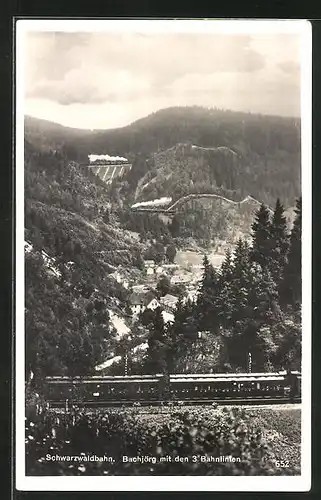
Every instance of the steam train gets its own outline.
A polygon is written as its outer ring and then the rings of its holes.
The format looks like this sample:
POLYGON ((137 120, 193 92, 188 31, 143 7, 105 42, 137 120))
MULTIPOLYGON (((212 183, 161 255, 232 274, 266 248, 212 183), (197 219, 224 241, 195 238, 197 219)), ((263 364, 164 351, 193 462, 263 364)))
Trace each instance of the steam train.
POLYGON ((284 401, 299 402, 301 398, 301 374, 297 372, 281 372, 277 373, 248 373, 226 374, 196 374, 146 375, 112 376, 74 377, 46 377, 45 394, 48 403, 54 406, 66 403, 90 406, 101 406, 115 404, 137 403, 142 404, 159 403, 165 401, 196 402, 216 402, 261 401, 284 401))
POLYGON ((98 166, 119 165, 129 165, 129 163, 127 159, 111 159, 105 160, 99 159, 97 160, 89 162, 91 163, 87 166, 92 167, 98 166))
POLYGON ((128 160, 97 160, 95 161, 90 163, 89 166, 90 167, 98 167, 110 165, 129 165, 129 164, 128 160))

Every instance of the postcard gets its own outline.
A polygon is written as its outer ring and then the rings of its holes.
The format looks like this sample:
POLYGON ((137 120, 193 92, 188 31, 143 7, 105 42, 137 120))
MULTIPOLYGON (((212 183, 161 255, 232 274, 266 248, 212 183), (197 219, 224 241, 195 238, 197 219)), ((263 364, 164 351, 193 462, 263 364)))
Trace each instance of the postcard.
POLYGON ((312 44, 310 23, 304 20, 105 20, 21 19, 16 22, 16 378, 15 455, 16 489, 29 491, 309 491, 311 484, 311 187, 312 44))

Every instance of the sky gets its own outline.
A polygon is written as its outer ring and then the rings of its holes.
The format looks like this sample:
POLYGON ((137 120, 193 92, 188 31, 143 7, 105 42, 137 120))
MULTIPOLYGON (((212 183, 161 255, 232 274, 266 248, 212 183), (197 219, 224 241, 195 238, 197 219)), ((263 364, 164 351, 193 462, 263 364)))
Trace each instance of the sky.
POLYGON ((300 37, 294 34, 266 34, 160 33, 124 32, 28 32, 23 48, 24 108, 25 114, 77 128, 104 129, 124 126, 157 110, 173 106, 196 105, 256 113, 290 116, 300 116, 300 37))

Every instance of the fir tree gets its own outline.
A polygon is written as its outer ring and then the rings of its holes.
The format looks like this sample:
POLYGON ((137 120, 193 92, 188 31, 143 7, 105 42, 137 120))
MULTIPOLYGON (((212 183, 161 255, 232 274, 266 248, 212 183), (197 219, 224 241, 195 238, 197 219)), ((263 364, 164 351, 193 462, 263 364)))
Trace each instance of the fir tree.
POLYGON ((150 335, 148 341, 148 353, 147 351, 148 359, 148 369, 149 373, 165 373, 167 365, 166 359, 167 353, 167 342, 164 322, 160 306, 155 310, 153 322, 151 326, 151 330, 150 335))
POLYGON ((240 238, 237 243, 234 253, 232 270, 231 289, 230 299, 231 319, 233 323, 245 317, 248 313, 247 309, 248 301, 248 296, 250 285, 250 273, 251 269, 250 250, 248 244, 240 238))
POLYGON ((218 274, 210 263, 206 255, 205 254, 203 261, 203 266, 204 268, 202 281, 197 300, 197 305, 198 321, 200 330, 215 331, 218 323, 217 310, 218 286, 219 288, 218 274))
POLYGON ((180 236, 181 222, 177 215, 174 215, 174 216, 171 223, 169 227, 170 232, 173 238, 180 236))
POLYGON ((174 245, 170 244, 167 247, 166 252, 166 256, 169 262, 172 263, 173 263, 176 255, 176 247, 174 245))
POLYGON ((221 266, 220 273, 220 282, 223 286, 224 283, 228 283, 231 281, 232 275, 232 255, 230 249, 228 248, 225 254, 225 258, 221 266))
POLYGON ((250 273, 251 265, 249 248, 247 243, 241 239, 239 239, 233 254, 233 258, 229 272, 230 278, 230 282, 224 284, 221 290, 220 303, 220 321, 223 328, 226 348, 230 364, 235 367, 241 367, 245 370, 246 362, 247 349, 244 343, 244 335, 247 325, 247 319, 250 313, 248 306, 248 298, 250 283, 250 273))
POLYGON ((300 198, 296 201, 295 217, 290 237, 290 245, 288 255, 288 260, 284 270, 284 280, 282 284, 282 296, 283 302, 292 306, 297 307, 301 302, 301 298, 302 294, 301 289, 301 242, 302 220, 302 199, 300 198))
POLYGON ((231 286, 233 275, 233 263, 232 254, 229 248, 226 252, 225 258, 221 266, 218 283, 217 311, 219 324, 224 328, 226 328, 232 315, 231 311, 232 307, 232 303, 231 296, 232 293, 231 286))
POLYGON ((254 264, 251 271, 251 281, 249 290, 248 303, 249 310, 248 315, 244 338, 244 342, 252 356, 253 369, 257 371, 263 371, 269 360, 268 356, 270 347, 273 343, 273 335, 267 335, 263 338, 259 333, 265 328, 266 333, 278 323, 281 313, 277 285, 270 270, 254 264))
POLYGON ((183 340, 185 324, 185 314, 182 297, 179 297, 176 307, 173 324, 170 325, 169 332, 170 340, 169 338, 169 343, 168 364, 169 372, 175 372, 175 365, 177 360, 183 355, 184 345, 183 340))
POLYGON ((157 284, 156 289, 160 297, 161 296, 165 296, 166 294, 170 293, 171 290, 171 286, 170 279, 167 275, 163 275, 160 279, 157 284))
POLYGON ((252 260, 257 263, 264 267, 270 263, 271 255, 271 227, 269 211, 267 207, 262 203, 255 215, 255 220, 252 226, 252 260))
POLYGON ((271 262, 270 269, 275 282, 279 287, 283 278, 284 270, 286 263, 289 244, 289 237, 287 231, 287 222, 284 213, 284 208, 279 199, 277 199, 275 209, 273 215, 270 229, 271 237, 271 262))

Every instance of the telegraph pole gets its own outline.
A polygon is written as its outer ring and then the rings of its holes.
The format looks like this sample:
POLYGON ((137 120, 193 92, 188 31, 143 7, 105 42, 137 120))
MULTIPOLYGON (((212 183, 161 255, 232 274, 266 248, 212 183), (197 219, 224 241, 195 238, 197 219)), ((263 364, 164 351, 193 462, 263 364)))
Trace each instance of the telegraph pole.
POLYGON ((128 374, 128 357, 127 350, 125 354, 124 365, 124 373, 126 377, 128 374))
POLYGON ((252 371, 252 355, 250 351, 248 354, 248 372, 251 373, 252 371))

